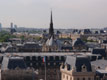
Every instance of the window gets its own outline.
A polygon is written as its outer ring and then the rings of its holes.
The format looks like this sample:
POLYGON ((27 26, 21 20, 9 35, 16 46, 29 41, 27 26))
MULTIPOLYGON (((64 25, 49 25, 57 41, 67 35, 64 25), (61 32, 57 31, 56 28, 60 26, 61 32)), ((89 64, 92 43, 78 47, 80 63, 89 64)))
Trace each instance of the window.
POLYGON ((63 73, 63 78, 65 78, 65 75, 63 73))
POLYGON ((88 80, 91 80, 91 78, 88 78, 88 80))
POLYGON ((82 79, 85 80, 85 78, 82 79))
POLYGON ((97 75, 96 80, 99 80, 99 77, 97 75))
POLYGON ((72 77, 70 77, 70 80, 72 80, 72 77))
POLYGON ((67 80, 68 80, 68 76, 67 75, 67 80))
POLYGON ((78 77, 77 80, 80 80, 78 77))

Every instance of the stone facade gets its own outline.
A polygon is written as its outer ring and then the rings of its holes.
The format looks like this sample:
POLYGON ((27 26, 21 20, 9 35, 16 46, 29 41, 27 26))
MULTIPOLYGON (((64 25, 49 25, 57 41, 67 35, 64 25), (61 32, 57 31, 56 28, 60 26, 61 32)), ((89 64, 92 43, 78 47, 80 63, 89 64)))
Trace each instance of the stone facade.
POLYGON ((60 68, 61 74, 61 80, 95 80, 95 70, 93 66, 91 66, 89 59, 86 57, 80 57, 68 56, 64 64, 62 64, 60 68))
POLYGON ((76 72, 75 68, 71 70, 67 70, 67 65, 63 70, 62 65, 60 69, 61 71, 61 80, 94 80, 95 71, 94 73, 94 71, 92 72, 88 72, 84 70, 81 72, 76 72))

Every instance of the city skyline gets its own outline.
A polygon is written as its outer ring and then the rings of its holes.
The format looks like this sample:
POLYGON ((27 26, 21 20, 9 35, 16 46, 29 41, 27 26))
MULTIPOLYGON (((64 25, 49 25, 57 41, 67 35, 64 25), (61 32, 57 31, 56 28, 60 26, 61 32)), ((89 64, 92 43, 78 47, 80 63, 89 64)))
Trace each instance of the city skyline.
POLYGON ((100 1, 102 0, 80 0, 82 1, 76 0, 44 0, 46 1, 40 0, 13 0, 9 1, 5 0, 1 0, 0 3, 0 11, 1 9, 0 18, 0 23, 2 23, 2 26, 5 27, 9 27, 10 23, 12 22, 18 25, 19 26, 30 28, 30 27, 39 28, 47 28, 49 27, 50 15, 51 8, 52 8, 53 14, 53 23, 54 28, 100 28, 107 27, 107 22, 106 24, 107 18, 107 2, 106 0, 100 1))

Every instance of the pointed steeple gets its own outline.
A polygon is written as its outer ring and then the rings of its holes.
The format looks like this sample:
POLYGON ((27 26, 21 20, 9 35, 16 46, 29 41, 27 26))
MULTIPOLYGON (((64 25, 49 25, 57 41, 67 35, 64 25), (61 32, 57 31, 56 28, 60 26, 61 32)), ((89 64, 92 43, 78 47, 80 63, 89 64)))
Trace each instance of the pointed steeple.
POLYGON ((53 24, 52 12, 51 10, 51 22, 49 22, 53 24))
POLYGON ((52 12, 51 10, 51 15, 50 24, 49 33, 49 37, 54 36, 53 22, 52 13, 52 12))

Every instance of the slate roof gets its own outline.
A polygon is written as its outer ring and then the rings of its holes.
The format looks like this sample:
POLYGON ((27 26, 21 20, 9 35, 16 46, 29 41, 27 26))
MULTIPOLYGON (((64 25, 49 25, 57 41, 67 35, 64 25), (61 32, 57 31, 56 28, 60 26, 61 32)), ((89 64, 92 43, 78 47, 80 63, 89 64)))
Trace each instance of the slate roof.
POLYGON ((72 67, 76 68, 77 73, 78 72, 81 72, 82 70, 82 66, 85 65, 87 69, 88 72, 91 72, 92 71, 90 61, 87 57, 83 56, 76 56, 78 57, 71 56, 67 56, 65 64, 66 64, 70 65, 71 69, 72 67))
POLYGON ((65 41, 72 41, 72 39, 70 38, 61 38, 56 40, 65 41))
POLYGON ((98 70, 95 72, 102 74, 107 74, 107 70, 98 70))
POLYGON ((84 34, 91 34, 91 33, 90 29, 84 29, 84 34))
POLYGON ((97 48, 95 49, 93 49, 92 54, 99 54, 104 57, 105 55, 106 57, 105 49, 97 48))
POLYGON ((106 44, 107 44, 107 40, 103 40, 103 43, 106 44))
POLYGON ((97 61, 92 61, 91 64, 98 68, 99 67, 101 68, 99 69, 105 70, 105 69, 107 66, 107 60, 95 60, 97 61))
POLYGON ((9 60, 8 65, 8 69, 13 69, 17 68, 17 67, 21 69, 25 69, 26 67, 24 60, 22 57, 11 57, 9 60))
POLYGON ((95 48, 100 47, 100 44, 95 42, 87 42, 86 44, 88 48, 95 48))
POLYGON ((24 44, 23 48, 28 49, 28 48, 30 49, 34 48, 33 49, 40 47, 38 43, 37 45, 35 42, 28 42, 24 44))
POLYGON ((72 46, 67 45, 67 46, 64 45, 60 48, 63 49, 67 49, 72 50, 73 49, 72 46))
POLYGON ((76 38, 78 39, 74 40, 72 45, 75 46, 81 45, 85 45, 85 44, 80 38, 76 38))
POLYGON ((1 69, 3 70, 12 69, 18 68, 17 67, 21 69, 26 69, 26 65, 24 61, 23 57, 6 57, 6 55, 3 59, 2 65, 1 69))

